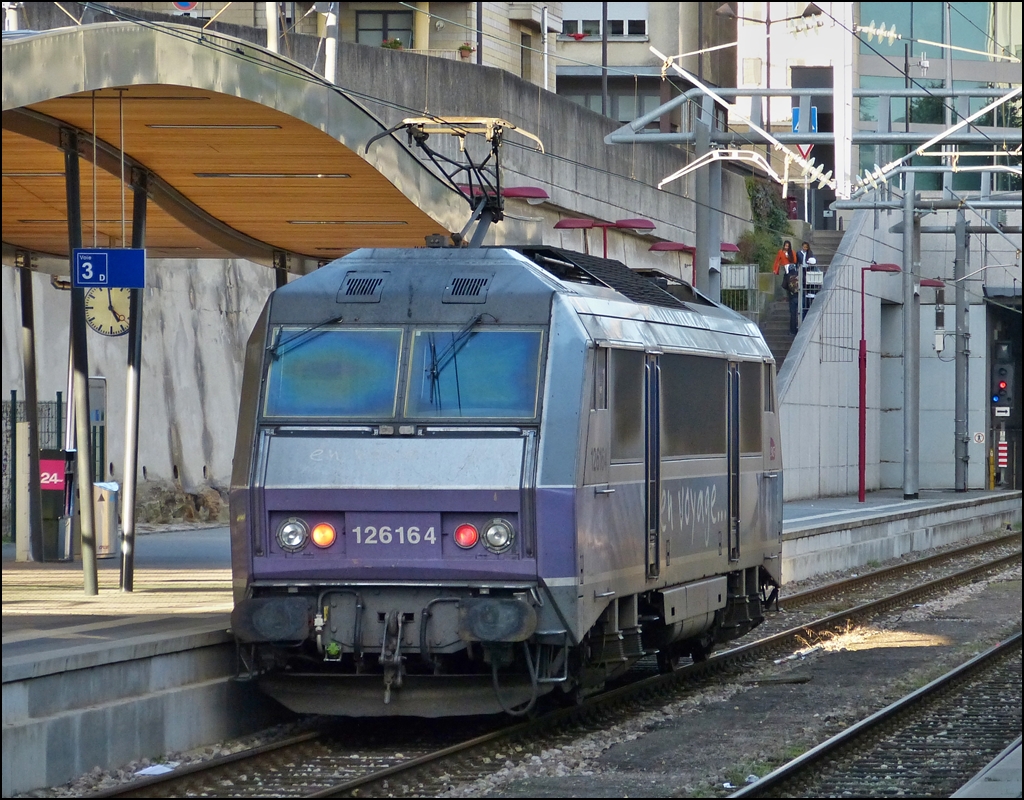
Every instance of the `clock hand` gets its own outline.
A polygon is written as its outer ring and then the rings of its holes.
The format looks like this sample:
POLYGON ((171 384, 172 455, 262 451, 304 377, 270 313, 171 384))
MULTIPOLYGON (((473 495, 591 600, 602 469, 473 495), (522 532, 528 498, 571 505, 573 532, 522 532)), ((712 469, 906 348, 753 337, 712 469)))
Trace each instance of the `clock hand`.
POLYGON ((120 322, 125 320, 125 316, 117 312, 114 307, 112 301, 112 296, 111 289, 108 287, 107 291, 108 295, 108 308, 114 317, 116 321, 120 322))

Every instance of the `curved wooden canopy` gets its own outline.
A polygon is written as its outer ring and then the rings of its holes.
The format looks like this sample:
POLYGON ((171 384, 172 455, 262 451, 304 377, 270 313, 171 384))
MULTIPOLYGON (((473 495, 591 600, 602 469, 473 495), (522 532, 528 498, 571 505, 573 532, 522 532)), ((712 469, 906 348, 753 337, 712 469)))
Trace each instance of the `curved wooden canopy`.
POLYGON ((241 257, 271 265, 276 253, 322 263, 364 246, 422 247, 426 235, 460 228, 470 212, 465 203, 393 137, 380 141, 366 157, 362 146, 384 127, 351 97, 301 66, 248 43, 179 26, 148 27, 129 23, 106 23, 3 39, 3 167, 2 234, 5 256, 16 250, 67 258, 68 245, 64 155, 68 131, 76 131, 81 162, 82 239, 85 246, 119 247, 131 242, 132 174, 146 174, 150 199, 145 243, 149 256, 180 258, 241 257))

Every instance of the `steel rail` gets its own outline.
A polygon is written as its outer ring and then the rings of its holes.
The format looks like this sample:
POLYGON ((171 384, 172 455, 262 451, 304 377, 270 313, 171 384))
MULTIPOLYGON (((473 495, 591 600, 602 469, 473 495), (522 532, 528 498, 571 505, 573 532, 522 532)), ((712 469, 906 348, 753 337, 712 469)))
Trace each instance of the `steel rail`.
POLYGON ((1015 648, 1020 650, 1023 634, 1017 633, 933 681, 846 729, 751 784, 728 796, 733 798, 758 796, 794 779, 801 774, 812 769, 835 751, 873 732, 886 722, 913 709, 923 701, 937 695, 940 691, 990 665, 998 658, 1015 648))
POLYGON ((318 731, 311 731, 275 742, 223 756, 182 766, 166 774, 145 778, 91 793, 85 796, 92 798, 135 797, 142 790, 179 781, 193 775, 213 770, 226 765, 250 759, 254 759, 269 753, 300 745, 319 738, 323 734, 318 731))
POLYGON ((883 579, 886 579, 919 569, 929 567, 964 556, 1006 545, 1021 542, 1022 533, 1018 531, 1004 536, 976 543, 900 564, 864 573, 857 576, 779 598, 780 607, 790 609, 807 605, 848 590, 883 579))
MULTIPOLYGON (((659 697, 677 690, 684 685, 738 664, 763 656, 817 632, 845 627, 848 622, 870 616, 949 587, 962 584, 986 572, 1019 563, 1022 554, 1019 550, 1014 553, 822 618, 720 653, 705 661, 687 665, 669 674, 658 675, 619 687, 589 698, 578 706, 556 710, 427 754, 303 795, 311 798, 341 796, 353 793, 364 794, 365 788, 389 779, 498 742, 537 741, 539 735, 567 724, 581 723, 591 716, 613 710, 622 705, 635 706, 638 699, 659 697)), ((247 760, 256 761, 267 754, 303 745, 322 736, 320 731, 312 731, 273 743, 179 768, 167 774, 120 785, 87 795, 96 798, 137 796, 143 790, 188 779, 197 774, 247 760)), ((802 604, 813 602, 812 598, 835 594, 853 585, 859 585, 975 551, 1011 543, 1021 535, 1017 533, 881 570, 794 595, 779 602, 785 603, 804 597, 802 604)))
POLYGON ((430 766, 449 757, 468 754, 472 750, 500 741, 529 738, 535 743, 538 739, 537 734, 557 728, 564 723, 581 721, 587 716, 608 710, 622 703, 627 703, 634 708, 638 699, 645 696, 660 695, 673 690, 685 683, 723 669, 727 666, 763 655, 783 645, 803 638, 812 633, 841 627, 855 619, 876 614, 952 585, 957 586, 979 575, 1020 561, 1022 553, 1018 552, 923 584, 918 586, 779 633, 684 667, 670 674, 659 675, 608 691, 587 700, 580 706, 551 712, 531 721, 493 732, 421 757, 306 795, 311 798, 335 797, 353 794, 364 795, 367 787, 381 783, 403 773, 410 773, 418 768, 430 766))

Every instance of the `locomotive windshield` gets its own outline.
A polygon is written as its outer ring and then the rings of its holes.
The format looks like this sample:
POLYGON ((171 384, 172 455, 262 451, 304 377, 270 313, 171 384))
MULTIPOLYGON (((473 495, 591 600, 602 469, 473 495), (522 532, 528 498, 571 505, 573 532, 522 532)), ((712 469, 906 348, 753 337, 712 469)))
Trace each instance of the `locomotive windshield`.
POLYGON ((313 330, 299 326, 282 326, 275 331, 273 345, 269 348, 264 416, 270 418, 301 418, 394 419, 403 404, 405 418, 533 419, 537 416, 543 333, 539 330, 477 329, 412 331, 411 348, 403 348, 403 330, 399 328, 321 328, 313 330), (398 398, 400 370, 409 375, 404 404, 398 398), (403 349, 409 350, 410 367, 402 369, 403 349))
POLYGON ((402 329, 322 329, 309 336, 308 328, 285 326, 277 330, 277 338, 269 364, 266 395, 265 415, 271 417, 393 417, 395 413, 398 369, 402 339, 402 329))
POLYGON ((537 406, 542 336, 540 331, 512 330, 466 330, 458 331, 415 331, 412 345, 411 370, 406 408, 406 417, 451 418, 534 418, 537 414, 537 406))

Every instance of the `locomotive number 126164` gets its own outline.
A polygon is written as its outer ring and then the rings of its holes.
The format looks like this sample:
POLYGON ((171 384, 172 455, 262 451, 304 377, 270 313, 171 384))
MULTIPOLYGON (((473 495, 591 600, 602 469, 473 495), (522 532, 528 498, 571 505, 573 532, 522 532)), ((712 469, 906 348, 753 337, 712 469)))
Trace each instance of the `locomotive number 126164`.
POLYGON ((384 524, 378 527, 370 525, 353 527, 352 533, 355 537, 356 544, 381 544, 386 545, 395 543, 402 544, 416 545, 422 543, 433 544, 437 542, 435 527, 431 526, 424 530, 415 525, 393 527, 384 524))
POLYGON ((374 552, 388 550, 396 557, 399 551, 415 550, 421 558, 425 551, 441 550, 441 524, 440 515, 436 513, 396 512, 373 513, 359 512, 347 512, 346 517, 346 539, 348 548, 368 548, 374 552))

